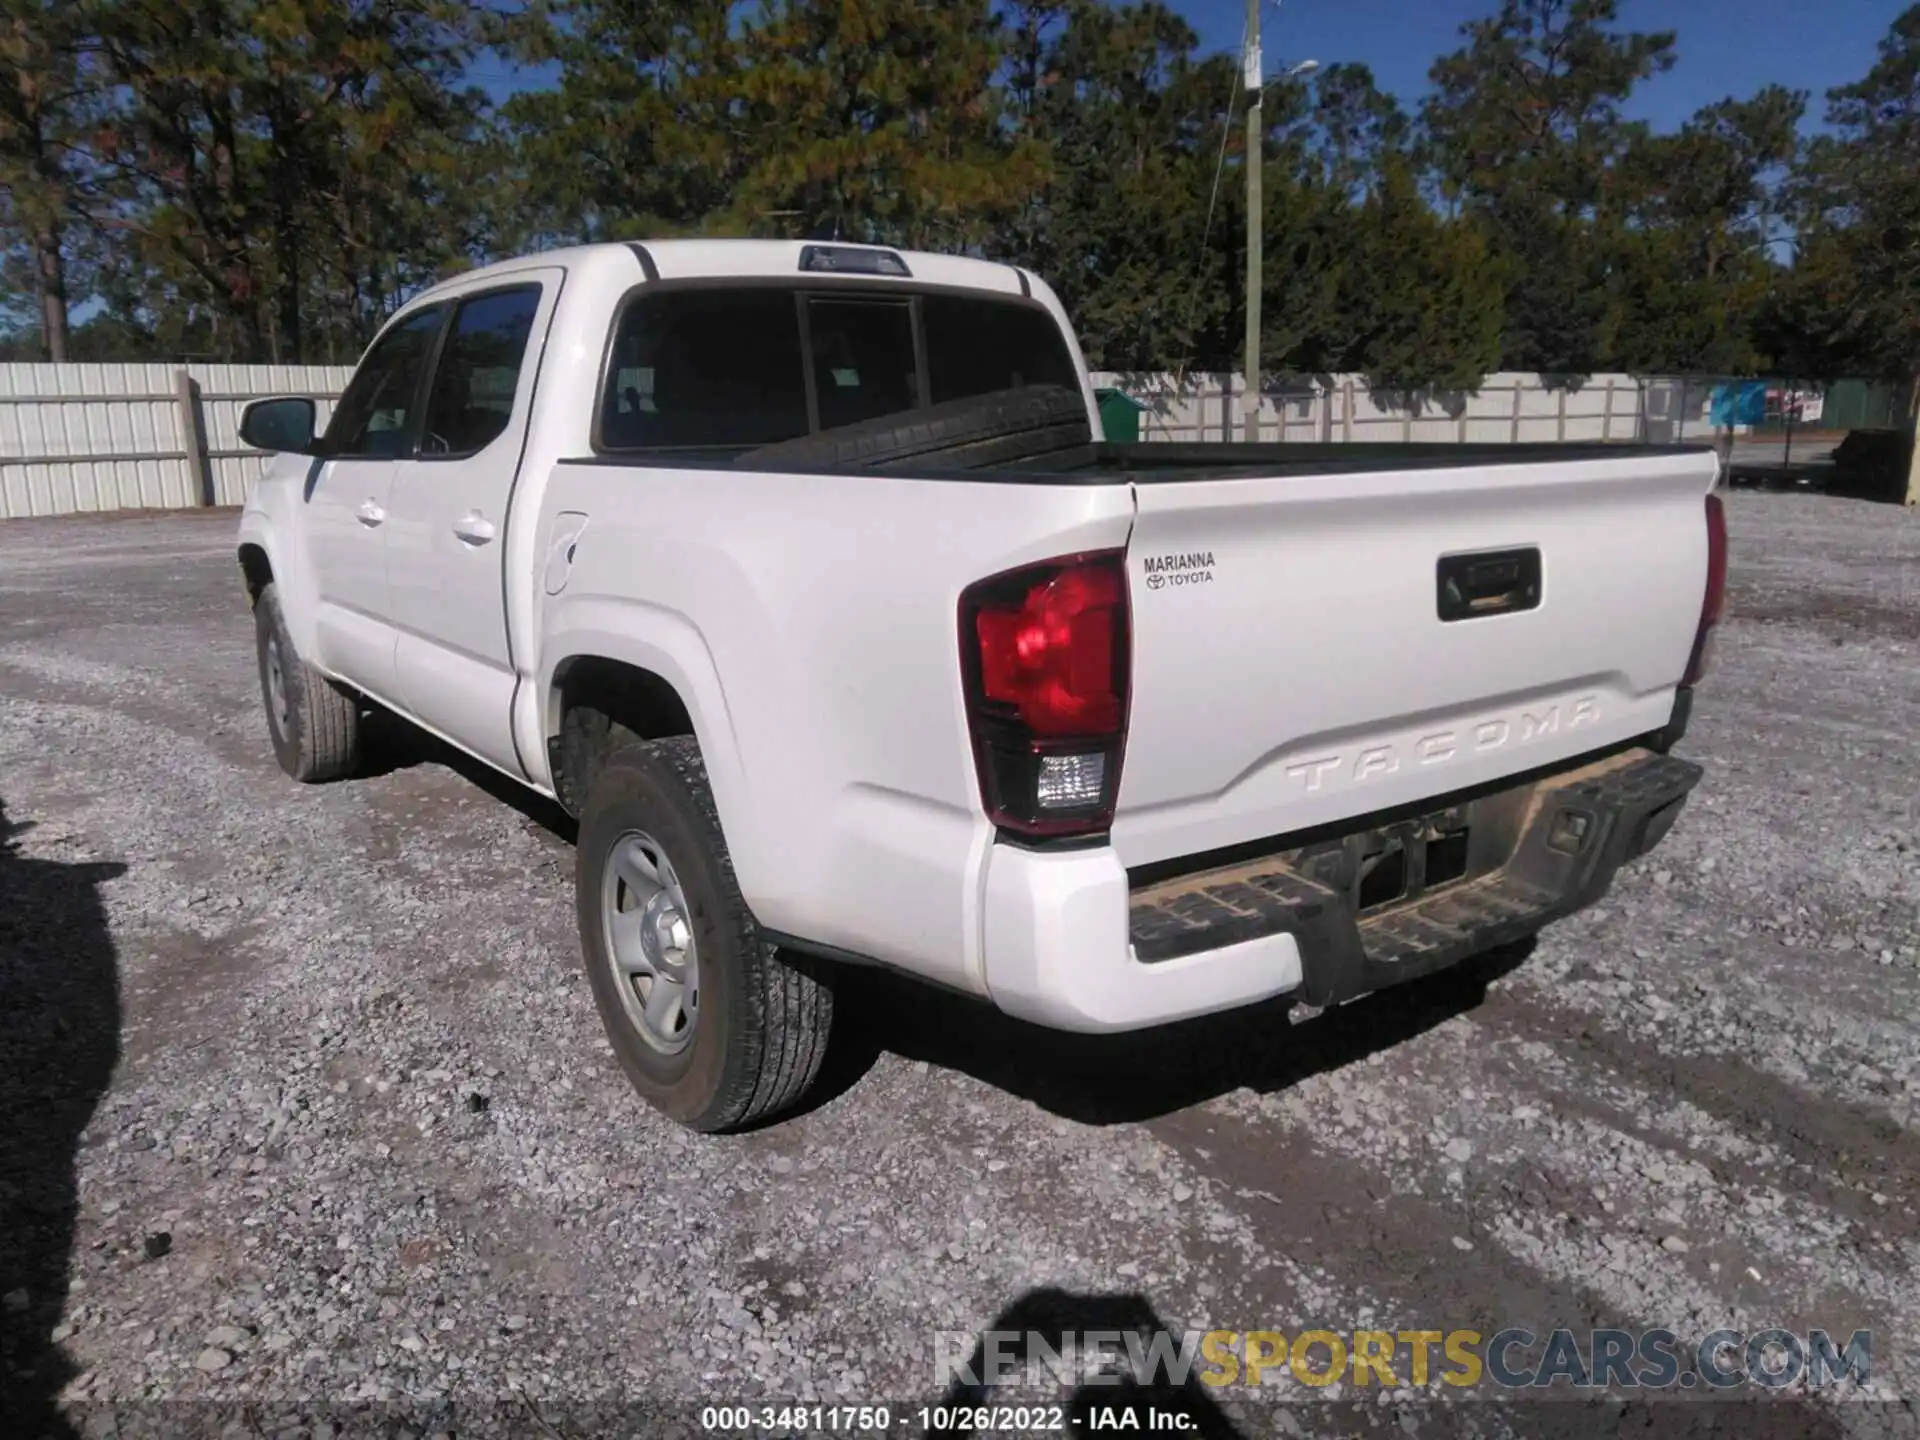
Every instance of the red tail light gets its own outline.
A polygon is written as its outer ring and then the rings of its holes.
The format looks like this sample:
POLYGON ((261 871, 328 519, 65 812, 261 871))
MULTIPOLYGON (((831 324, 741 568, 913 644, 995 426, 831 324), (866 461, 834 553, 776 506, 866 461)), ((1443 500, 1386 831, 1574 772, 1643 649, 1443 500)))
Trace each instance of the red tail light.
POLYGON ((1691 687, 1707 674, 1712 664, 1714 631, 1724 613, 1728 558, 1726 528, 1723 504, 1719 494, 1709 493, 1706 497, 1706 518, 1708 549, 1708 564, 1705 594, 1695 641, 1682 684, 1691 687))
POLYGON ((1123 551, 1071 556, 983 580, 963 592, 960 608, 960 642, 963 682, 983 804, 994 823, 1023 834, 1052 837, 1099 833, 1111 823, 1126 733, 1130 648, 1128 595, 1123 551))

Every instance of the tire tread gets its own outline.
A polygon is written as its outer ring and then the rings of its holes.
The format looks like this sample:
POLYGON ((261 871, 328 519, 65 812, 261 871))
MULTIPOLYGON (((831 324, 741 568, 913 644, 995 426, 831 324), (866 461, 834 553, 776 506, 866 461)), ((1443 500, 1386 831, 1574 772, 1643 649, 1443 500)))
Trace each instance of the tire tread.
POLYGON ((359 713, 358 701, 305 661, 300 660, 301 684, 306 701, 306 732, 314 780, 327 780, 342 778, 357 770, 360 758, 359 713))
POLYGON ((1019 462, 1090 446, 1093 432, 1081 393, 1061 386, 1030 386, 950 401, 924 409, 838 427, 755 449, 739 457, 734 464, 747 468, 783 466, 881 469, 933 463, 947 468, 976 469, 1019 462))
POLYGON ((833 1020, 833 991, 803 957, 789 956, 759 938, 758 928, 740 892, 697 742, 689 735, 646 741, 628 731, 618 730, 599 775, 604 776, 625 757, 649 759, 670 769, 710 835, 711 854, 719 880, 723 923, 747 940, 741 1064, 728 1064, 721 1088, 701 1115, 688 1124, 706 1132, 737 1130, 770 1118, 794 1105, 816 1080, 826 1058, 833 1020))
POLYGON ((272 627, 279 643, 292 712, 292 755, 280 761, 289 774, 302 782, 317 783, 346 778, 357 771, 362 755, 359 699, 303 658, 293 643, 275 583, 268 582, 255 599, 257 622, 272 627))

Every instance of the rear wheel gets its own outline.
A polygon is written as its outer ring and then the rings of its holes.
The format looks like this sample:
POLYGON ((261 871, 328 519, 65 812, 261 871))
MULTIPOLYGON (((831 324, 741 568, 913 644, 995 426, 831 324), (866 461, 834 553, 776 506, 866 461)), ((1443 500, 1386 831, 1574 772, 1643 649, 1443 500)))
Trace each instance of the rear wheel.
POLYGON ((615 1055, 636 1091, 667 1116, 696 1131, 732 1130, 769 1117, 795 1104, 819 1074, 832 1024, 833 994, 820 976, 762 940, 738 890, 697 746, 686 736, 644 743, 616 731, 610 752, 592 778, 582 811, 576 862, 578 925, 588 979, 615 1055))
POLYGON ((347 777, 357 768, 360 757, 360 720, 358 700, 300 657, 293 644, 273 583, 262 588, 254 603, 257 657, 263 701, 276 760, 287 774, 306 783, 347 777))

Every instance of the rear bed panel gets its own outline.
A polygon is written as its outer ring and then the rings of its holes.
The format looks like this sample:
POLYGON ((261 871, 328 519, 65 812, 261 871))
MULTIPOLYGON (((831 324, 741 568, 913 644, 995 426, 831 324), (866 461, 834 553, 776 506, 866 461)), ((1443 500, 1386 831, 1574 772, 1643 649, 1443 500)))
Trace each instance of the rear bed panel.
POLYGON ((1127 751, 1112 838, 1130 868, 1330 823, 1491 781, 1643 735, 1664 726, 1694 638, 1707 571, 1703 500, 1718 471, 1710 452, 1638 453, 1610 458, 1374 472, 1322 473, 1140 485, 1130 548, 1135 678, 1127 751), (1441 621, 1435 567, 1444 555, 1539 547, 1543 589, 1536 609, 1441 621))

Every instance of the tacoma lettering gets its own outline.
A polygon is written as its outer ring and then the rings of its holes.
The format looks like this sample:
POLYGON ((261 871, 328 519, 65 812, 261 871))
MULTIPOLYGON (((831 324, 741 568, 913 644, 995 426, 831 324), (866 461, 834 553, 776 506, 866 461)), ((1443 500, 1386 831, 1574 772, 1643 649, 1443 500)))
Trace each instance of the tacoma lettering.
POLYGON ((1400 772, 1402 765, 1429 767, 1448 762, 1464 754, 1487 753, 1516 743, 1524 744, 1596 723, 1600 717, 1598 697, 1589 695, 1519 711, 1515 720, 1497 716, 1454 729, 1431 732, 1404 743, 1376 743, 1349 754, 1321 756, 1284 766, 1284 773, 1307 792, 1318 792, 1340 777, 1359 783, 1400 772))

